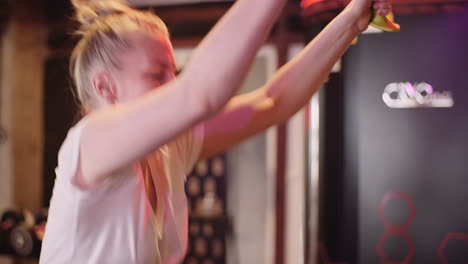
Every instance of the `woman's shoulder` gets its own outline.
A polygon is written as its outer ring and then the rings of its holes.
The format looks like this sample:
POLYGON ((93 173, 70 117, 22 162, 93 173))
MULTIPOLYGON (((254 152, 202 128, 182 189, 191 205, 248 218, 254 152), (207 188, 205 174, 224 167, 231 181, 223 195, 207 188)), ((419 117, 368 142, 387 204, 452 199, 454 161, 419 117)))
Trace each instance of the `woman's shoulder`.
POLYGON ((69 129, 67 134, 62 144, 58 153, 58 168, 60 172, 68 174, 74 172, 76 169, 78 161, 79 153, 80 140, 82 132, 88 120, 88 116, 84 116, 69 129))

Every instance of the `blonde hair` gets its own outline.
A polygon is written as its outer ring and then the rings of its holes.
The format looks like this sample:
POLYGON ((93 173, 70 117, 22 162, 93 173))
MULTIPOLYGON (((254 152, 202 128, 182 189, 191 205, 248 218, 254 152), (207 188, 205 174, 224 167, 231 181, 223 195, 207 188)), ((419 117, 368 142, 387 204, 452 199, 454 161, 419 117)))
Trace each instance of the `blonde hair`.
POLYGON ((76 10, 76 19, 82 24, 76 33, 82 36, 72 53, 70 64, 70 71, 73 77, 76 91, 76 95, 81 104, 82 111, 89 110, 92 106, 94 94, 91 79, 92 72, 96 66, 100 66, 118 68, 119 63, 117 53, 132 47, 127 33, 139 32, 150 33, 156 29, 169 38, 169 34, 166 26, 162 20, 152 12, 133 9, 120 0, 71 0, 76 10))

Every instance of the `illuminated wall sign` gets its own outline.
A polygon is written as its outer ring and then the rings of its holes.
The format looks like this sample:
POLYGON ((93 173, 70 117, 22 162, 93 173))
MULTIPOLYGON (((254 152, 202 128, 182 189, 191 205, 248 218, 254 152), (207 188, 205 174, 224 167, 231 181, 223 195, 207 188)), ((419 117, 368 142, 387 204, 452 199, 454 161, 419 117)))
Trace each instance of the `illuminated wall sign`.
POLYGON ((421 108, 425 107, 448 108, 452 107, 454 104, 453 98, 450 92, 435 92, 430 84, 423 82, 414 84, 414 85, 408 82, 401 82, 399 83, 391 83, 386 86, 382 96, 384 103, 391 108, 421 108))

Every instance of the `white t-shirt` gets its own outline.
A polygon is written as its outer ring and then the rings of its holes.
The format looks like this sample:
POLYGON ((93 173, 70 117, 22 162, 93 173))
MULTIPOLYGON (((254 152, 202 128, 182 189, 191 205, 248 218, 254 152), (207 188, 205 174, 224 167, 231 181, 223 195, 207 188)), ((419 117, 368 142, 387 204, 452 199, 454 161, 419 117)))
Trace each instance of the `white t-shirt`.
POLYGON ((158 199, 158 208, 155 215, 147 197, 143 180, 138 166, 131 166, 110 177, 94 189, 84 190, 73 184, 80 152, 79 148, 80 136, 87 119, 85 117, 70 130, 59 152, 55 184, 49 210, 49 215, 39 263, 48 264, 131 264, 181 263, 187 247, 187 230, 188 214, 186 197, 184 189, 185 178, 197 160, 202 145, 203 129, 199 126, 160 148, 148 157, 151 173, 156 176, 156 191, 158 199))

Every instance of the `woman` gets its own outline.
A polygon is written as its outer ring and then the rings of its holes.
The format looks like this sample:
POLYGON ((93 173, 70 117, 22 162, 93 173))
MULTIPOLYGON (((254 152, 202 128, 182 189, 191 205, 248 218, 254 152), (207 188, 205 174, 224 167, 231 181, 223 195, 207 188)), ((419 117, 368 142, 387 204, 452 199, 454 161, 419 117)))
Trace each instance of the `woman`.
MULTIPOLYGON (((371 0, 354 0, 295 59, 280 69, 268 83, 253 92, 232 98, 242 81, 256 53, 287 0, 238 0, 198 47, 190 62, 176 80, 174 56, 166 27, 158 17, 151 13, 135 10, 118 1, 74 1, 77 16, 82 25, 80 31, 82 38, 73 52, 71 64, 77 91, 85 116, 69 132, 59 152, 55 183, 41 256, 41 263, 178 263, 183 259, 187 245, 187 208, 184 187, 185 177, 197 160, 206 158, 223 151, 273 125, 284 122, 305 105, 326 78, 333 65, 344 52, 356 35, 365 29, 370 19, 371 0)), ((372 5, 383 16, 390 11, 390 5, 383 0, 372 5)))

